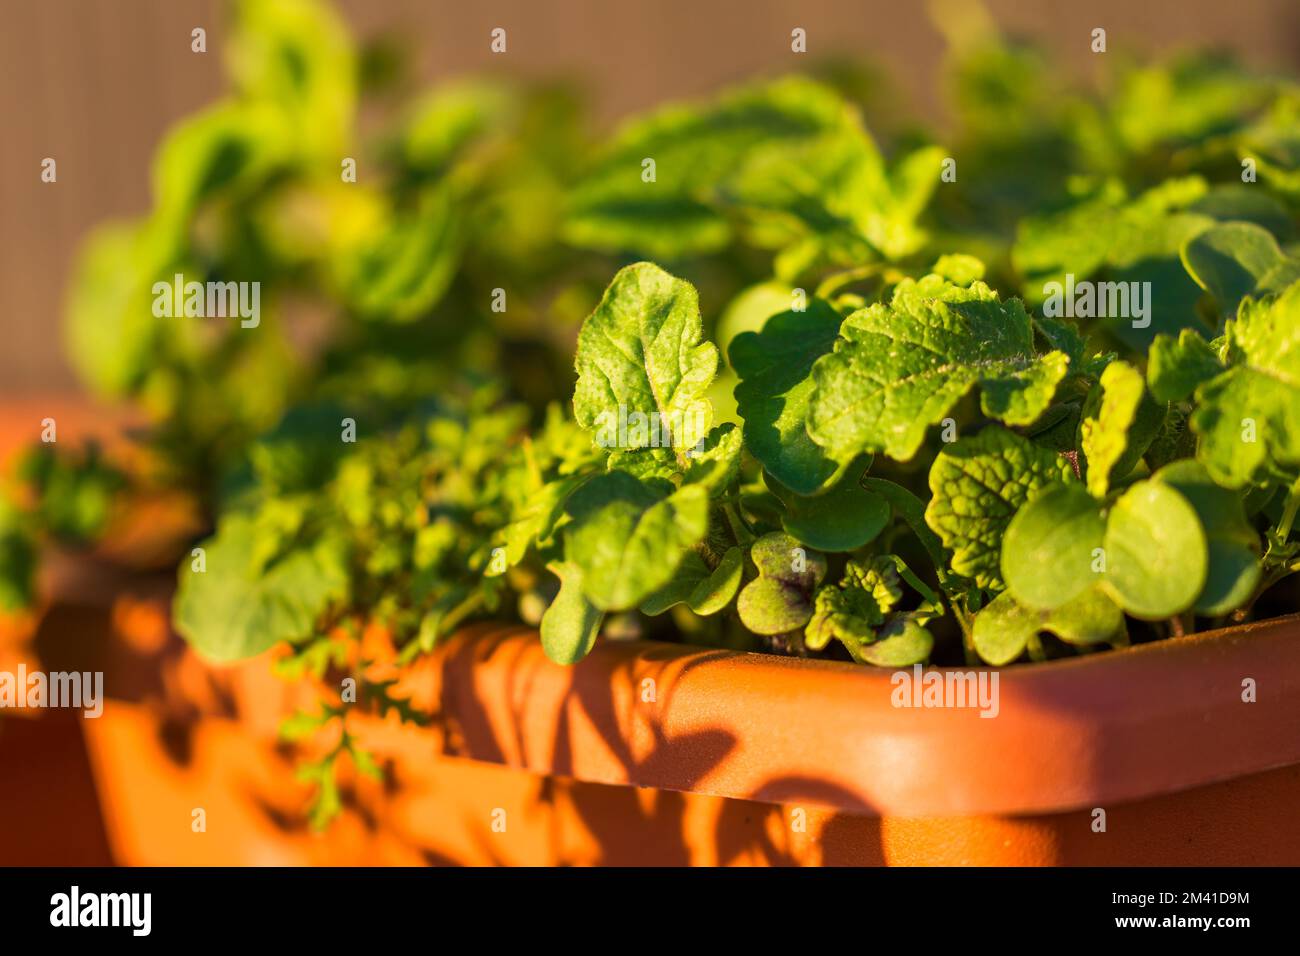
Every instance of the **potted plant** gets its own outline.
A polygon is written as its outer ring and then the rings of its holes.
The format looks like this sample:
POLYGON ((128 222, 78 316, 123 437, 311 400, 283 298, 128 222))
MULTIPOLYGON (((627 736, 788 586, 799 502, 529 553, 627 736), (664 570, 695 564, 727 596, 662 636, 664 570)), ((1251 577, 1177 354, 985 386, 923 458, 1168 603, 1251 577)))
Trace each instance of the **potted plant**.
MULTIPOLYGON (((882 150, 845 86, 795 76, 629 122, 566 190, 553 240, 570 256, 597 255, 608 282, 577 330, 571 398, 510 394, 508 374, 438 376, 436 402, 381 402, 364 387, 327 392, 242 446, 211 535, 182 557, 169 617, 188 647, 162 639, 149 655, 191 717, 184 760, 165 759, 144 698, 121 697, 88 737, 118 854, 131 861, 881 863, 1295 863, 1300 846, 1278 833, 1300 787, 1300 651, 1295 614, 1300 553, 1300 259, 1296 253, 1295 87, 1202 57, 1128 70, 1107 95, 1060 88, 1035 52, 978 36, 952 60, 965 122, 946 148, 895 129, 882 150), (1195 826, 1227 803, 1240 807, 1241 831, 1195 826), (309 794, 314 837, 288 806, 309 794)), ((435 307, 384 301, 373 315, 439 324, 435 307)), ((351 288, 365 300, 399 283, 369 275, 351 288)), ((394 183, 412 174, 413 131, 393 168, 394 183)), ((409 235, 396 220, 376 250, 409 235)), ((436 308, 475 307, 451 293, 436 308)))

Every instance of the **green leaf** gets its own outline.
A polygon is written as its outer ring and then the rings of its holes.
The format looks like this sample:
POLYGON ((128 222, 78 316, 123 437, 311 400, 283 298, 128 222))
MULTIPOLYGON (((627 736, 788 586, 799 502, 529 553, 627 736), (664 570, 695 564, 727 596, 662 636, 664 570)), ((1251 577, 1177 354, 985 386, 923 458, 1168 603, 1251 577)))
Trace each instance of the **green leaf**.
POLYGON ((1085 403, 1079 427, 1079 448, 1086 466, 1085 478, 1088 491, 1099 499, 1107 494, 1112 481, 1125 478, 1140 460, 1164 422, 1165 408, 1149 397, 1141 373, 1125 362, 1115 361, 1107 366, 1085 403))
POLYGON ((1147 374, 1151 393, 1158 401, 1179 402, 1188 399, 1200 384, 1214 377, 1222 371, 1223 366, 1213 348, 1194 330, 1184 329, 1176 340, 1165 334, 1157 336, 1150 349, 1147 374))
POLYGON ((713 344, 703 341, 698 299, 694 287, 647 262, 625 267, 617 273, 594 312, 585 321, 578 339, 574 409, 578 424, 594 432, 601 447, 623 449, 672 448, 679 457, 709 434, 713 411, 705 394, 717 370, 718 354, 713 344))
POLYGON ((237 512, 222 519, 216 536, 205 542, 205 571, 192 570, 191 562, 182 563, 173 615, 177 631, 204 656, 219 662, 255 656, 282 641, 298 642, 312 635, 321 616, 332 606, 342 601, 348 592, 349 578, 342 550, 337 541, 326 537, 308 546, 294 548, 277 557, 268 554, 257 521, 237 512))
POLYGON ((1266 481, 1271 475, 1300 473, 1300 428, 1297 424, 1297 411, 1300 407, 1300 281, 1278 296, 1243 302, 1236 320, 1227 324, 1228 369, 1196 390, 1197 405, 1190 423, 1201 439, 1197 454, 1217 483, 1233 488, 1266 481))
POLYGON ((1117 338, 1134 348, 1144 348, 1158 332, 1177 333, 1181 328, 1199 326, 1194 307, 1201 291, 1187 274, 1179 257, 1183 243, 1213 225, 1211 217, 1185 210, 1206 194, 1206 182, 1197 176, 1169 180, 1130 200, 1121 187, 1112 182, 1102 184, 1092 194, 1064 210, 1029 217, 1020 224, 1012 254, 1013 265, 1024 277, 1023 289, 1029 305, 1044 304, 1072 282, 1104 280, 1119 283, 1147 283, 1159 293, 1148 298, 1149 314, 1136 326, 1130 316, 1091 316, 1104 322, 1117 338))
POLYGON ((730 422, 714 428, 701 444, 690 449, 687 453, 689 464, 683 478, 683 484, 698 485, 705 488, 713 497, 723 493, 738 478, 742 446, 742 431, 730 422))
POLYGON ((985 277, 986 265, 979 259, 971 255, 956 253, 941 255, 930 271, 959 286, 969 286, 985 277))
POLYGON ((918 539, 932 563, 941 582, 946 579, 947 561, 942 540, 928 527, 925 514, 926 504, 910 491, 893 481, 864 475, 860 482, 863 487, 885 499, 896 513, 902 518, 918 539))
POLYGON ((933 635, 923 626, 910 618, 903 616, 891 621, 881 632, 878 640, 861 648, 860 655, 863 661, 879 667, 906 667, 926 661, 929 657, 934 643, 933 635))
POLYGON ((824 552, 843 552, 856 550, 874 539, 888 525, 891 515, 889 504, 877 495, 862 488, 858 480, 866 462, 861 460, 847 468, 838 482, 822 493, 814 496, 799 495, 786 488, 769 475, 765 475, 767 485, 787 506, 781 521, 786 532, 806 545, 824 552))
POLYGON ((540 633, 543 649, 549 659, 558 664, 571 665, 583 659, 593 647, 604 615, 584 595, 582 570, 573 562, 554 562, 547 567, 560 578, 561 585, 559 593, 543 615, 540 625, 540 633))
POLYGON ((38 557, 36 543, 18 511, 0 497, 0 612, 14 612, 31 607, 35 594, 35 576, 38 557))
POLYGON ((742 579, 744 567, 744 551, 737 546, 728 549, 715 568, 711 570, 701 557, 695 552, 688 553, 670 584, 641 602, 640 611, 653 616, 663 613, 676 604, 686 603, 695 614, 709 616, 723 610, 737 593, 742 579))
POLYGON ((787 311, 768 319, 761 332, 746 332, 736 336, 730 348, 730 361, 741 380, 735 389, 738 412, 743 420, 745 446, 773 477, 798 494, 810 494, 822 486, 834 473, 837 465, 809 435, 805 424, 815 387, 812 375, 813 364, 822 356, 831 351, 837 339, 842 318, 827 302, 814 298, 805 312, 787 311))
POLYGON ((522 560, 530 547, 548 541, 565 514, 565 506, 570 495, 590 477, 582 475, 562 478, 546 483, 529 496, 522 509, 503 531, 506 551, 506 566, 514 566, 522 560))
POLYGON ((1123 614, 1113 601, 1099 588, 1092 586, 1067 603, 1050 610, 1035 610, 1018 603, 1010 592, 1001 594, 975 616, 972 637, 974 646, 981 659, 994 666, 1003 666, 1020 658, 1035 635, 1044 631, 1052 633, 1068 643, 1083 646, 1104 642, 1118 643, 1124 636, 1123 614))
POLYGON ((335 278, 344 301, 363 318, 396 322, 412 322, 427 314, 444 296, 459 266, 462 243, 454 200, 448 188, 425 189, 415 209, 398 216, 388 230, 378 233, 358 246, 344 248, 333 261, 335 278))
POLYGON ((974 580, 979 587, 998 590, 1002 587, 1000 568, 1003 535, 1016 512, 1042 488, 1075 480, 1069 460, 995 425, 974 436, 947 444, 932 464, 928 478, 932 496, 925 512, 925 521, 941 538, 945 547, 952 551, 952 571, 974 580))
POLYGON ((1050 610, 1066 604, 1097 583, 1105 567, 1097 561, 1107 526, 1097 503, 1079 483, 1051 486, 1020 508, 1007 527, 1002 544, 1001 571, 1008 590, 1018 602, 1032 608, 1050 610))
POLYGON ((628 610, 670 582, 686 553, 707 534, 709 503, 707 488, 688 485, 668 497, 625 472, 615 471, 594 477, 571 495, 565 509, 573 520, 564 528, 566 560, 582 570, 582 587, 589 601, 602 611, 628 610))
POLYGON ((1104 585, 1122 608, 1133 616, 1146 619, 1167 618, 1190 608, 1202 591, 1207 571, 1207 549, 1206 538, 1196 512, 1186 498, 1169 484, 1148 480, 1134 485, 1114 503, 1107 520, 1104 543, 1106 562, 1104 585))
POLYGON ((1019 300, 1002 301, 980 281, 966 289, 932 275, 918 281, 905 280, 896 287, 890 305, 876 304, 851 315, 844 322, 835 351, 817 361, 812 372, 816 384, 807 431, 835 460, 844 462, 861 453, 883 451, 896 460, 910 460, 921 446, 928 426, 940 422, 973 386, 982 387, 981 408, 986 415, 1010 424, 1030 424, 1046 409, 1067 369, 1068 359, 1061 351, 1038 357, 1033 351, 1031 322, 1019 300))
POLYGON ((236 27, 229 41, 228 64, 236 86, 245 97, 276 105, 294 125, 289 142, 298 148, 308 147, 320 154, 336 154, 350 129, 355 109, 357 67, 347 27, 330 5, 312 0, 282 0, 269 4, 254 0, 239 0, 236 27))
POLYGON ((760 575, 742 589, 738 600, 737 609, 742 622, 753 633, 764 635, 782 634, 803 628, 812 616, 815 589, 827 573, 825 558, 817 552, 806 549, 796 540, 783 532, 775 532, 758 539, 751 548, 751 557, 760 575))
POLYGON ((1240 607, 1252 596, 1261 576, 1261 538, 1247 519, 1241 495, 1237 492, 1216 485, 1203 465, 1195 461, 1183 460, 1169 464, 1154 475, 1154 480, 1170 485, 1184 497, 1196 512, 1206 536, 1208 561, 1205 586, 1195 604, 1195 610, 1203 616, 1220 616, 1240 607))
POLYGON ((662 260, 717 251, 731 241, 732 229, 718 207, 718 188, 760 150, 769 152, 785 144, 800 145, 823 132, 843 128, 857 121, 854 113, 836 92, 806 79, 792 77, 729 92, 710 104, 668 107, 624 127, 573 192, 563 234, 571 244, 612 252, 637 252, 662 260), (643 181, 644 159, 655 160, 654 182, 643 181))
POLYGON ((823 586, 815 596, 813 616, 805 628, 805 645, 812 650, 822 650, 832 638, 839 640, 855 654, 860 645, 876 640, 876 631, 884 622, 886 614, 901 600, 903 593, 896 567, 891 556, 878 556, 866 562, 851 560, 847 563, 844 575, 838 586, 823 586))
POLYGON ((1212 227, 1190 239, 1182 246, 1181 255, 1184 266, 1195 281, 1214 297, 1221 315, 1234 315, 1241 300, 1247 296, 1275 291, 1300 278, 1300 261, 1290 260, 1284 255, 1275 238, 1268 230, 1249 222, 1227 222, 1212 227))

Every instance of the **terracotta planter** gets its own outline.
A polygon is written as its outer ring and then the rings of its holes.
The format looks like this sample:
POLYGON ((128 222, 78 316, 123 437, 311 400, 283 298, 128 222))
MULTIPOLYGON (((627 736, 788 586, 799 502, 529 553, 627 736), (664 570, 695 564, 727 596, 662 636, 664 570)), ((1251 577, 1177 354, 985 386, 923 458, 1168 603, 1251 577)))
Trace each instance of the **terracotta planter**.
POLYGON ((1300 862, 1300 832, 1291 824, 1300 788, 1300 619, 1288 619, 1091 657, 1001 672, 998 717, 982 719, 975 710, 895 708, 890 674, 851 666, 654 644, 602 644, 577 668, 549 664, 533 631, 469 627, 403 676, 399 690, 440 717, 430 728, 354 716, 350 729, 387 769, 387 785, 346 777, 344 818, 324 835, 306 834, 296 813, 304 792, 292 783, 289 755, 274 745, 274 714, 290 713, 294 688, 274 683, 261 659, 222 672, 186 665, 227 689, 227 711, 202 715, 189 736, 184 767, 166 757, 144 711, 123 700, 86 729, 115 853, 126 863, 238 862, 548 864, 1294 864, 1300 862), (209 807, 207 839, 188 836, 189 811, 209 807), (1242 680, 1257 681, 1258 702, 1242 702, 1242 680), (1095 832, 1096 809, 1105 810, 1105 832, 1095 832))

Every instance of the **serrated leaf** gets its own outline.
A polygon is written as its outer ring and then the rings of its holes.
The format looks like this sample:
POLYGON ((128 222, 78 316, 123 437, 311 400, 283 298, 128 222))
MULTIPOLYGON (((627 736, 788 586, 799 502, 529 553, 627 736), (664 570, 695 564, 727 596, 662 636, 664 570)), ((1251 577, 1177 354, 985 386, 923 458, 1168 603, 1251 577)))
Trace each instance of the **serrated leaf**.
POLYGON ((1300 473, 1300 281, 1278 296, 1242 304, 1237 319, 1227 324, 1228 369, 1198 388, 1191 422, 1200 439, 1197 456, 1217 482, 1231 488, 1266 481, 1270 475, 1300 473))
POLYGON ((1158 401, 1173 402, 1185 401, 1201 383, 1213 378, 1223 370, 1223 366, 1213 348, 1194 330, 1184 329, 1176 339, 1164 334, 1157 336, 1150 349, 1147 373, 1151 393, 1158 401))
POLYGON ((1206 579, 1207 561, 1206 539, 1196 512, 1186 498, 1167 483, 1148 480, 1132 486, 1113 505, 1107 518, 1104 544, 1106 559, 1104 587, 1124 610, 1133 616, 1146 619, 1165 618, 1189 609, 1200 594, 1206 579))
POLYGON ((1067 369, 1068 359, 1061 351, 1039 356, 1034 353, 1030 320, 1019 300, 1002 301, 981 281, 965 289, 932 275, 919 281, 905 280, 896 287, 890 305, 875 304, 846 318, 835 351, 814 363, 815 385, 807 431, 835 460, 844 462, 861 453, 882 451, 897 460, 910 460, 922 444, 927 426, 939 423, 972 387, 981 386, 981 408, 986 415, 1010 424, 1029 424, 1046 409, 1067 369))
POLYGON ((590 652, 598 635, 603 615, 584 595, 582 570, 573 562, 554 562, 548 568, 559 577, 561 582, 559 593, 543 615, 539 627, 542 646, 548 658, 557 664, 570 665, 578 662, 590 652))
POLYGON ((878 556, 866 562, 849 560, 842 579, 837 586, 824 586, 815 595, 813 616, 805 628, 805 645, 812 650, 822 650, 832 638, 839 640, 854 653, 860 645, 876 640, 876 630, 885 622, 885 616, 902 598, 902 590, 897 570, 891 556, 878 556))
POLYGON ((1001 571, 1008 590, 1018 602, 1031 608, 1049 610, 1062 606, 1099 582, 1104 566, 1098 563, 1098 550, 1102 547, 1106 526, 1099 505, 1078 482, 1050 487, 1021 507, 1008 525, 1002 541, 1001 571))
POLYGON ((702 442, 687 452, 688 464, 682 483, 702 486, 714 497, 726 490, 738 476, 742 447, 742 431, 730 422, 714 428, 702 442))
POLYGON ((321 614, 347 595, 349 578, 342 550, 336 541, 323 539, 307 547, 296 548, 275 559, 258 558, 262 543, 256 522, 238 512, 223 519, 215 537, 206 542, 205 572, 193 571, 188 561, 181 567, 173 617, 178 632, 204 656, 220 662, 255 656, 282 641, 297 642, 311 635, 321 614))
POLYGON ((815 387, 812 375, 813 364, 822 356, 829 353, 837 340, 842 316, 821 299, 813 299, 805 312, 788 311, 769 318, 760 333, 748 332, 735 336, 728 358, 741 379, 735 390, 738 412, 743 420, 745 446, 780 483, 800 494, 812 494, 834 474, 837 465, 809 435, 805 423, 815 387))
POLYGON ((1165 408, 1148 396, 1143 375, 1128 363, 1116 361, 1107 366, 1085 403, 1079 427, 1079 449, 1086 467, 1085 480, 1089 492, 1098 498, 1106 496, 1112 480, 1124 479, 1140 460, 1159 430, 1165 416, 1165 408))
POLYGON ((1075 479, 1068 460, 1005 429, 993 425, 972 437, 959 439, 943 448, 930 469, 929 482, 932 496, 925 512, 925 521, 941 538, 945 547, 953 552, 951 567, 958 574, 971 578, 980 588, 1001 589, 1002 583, 1000 568, 1003 536, 1015 513, 1041 489, 1075 479))
POLYGON ((582 588, 590 602, 603 611, 628 610, 670 582, 685 555, 708 531, 709 492, 702 486, 686 486, 668 496, 624 472, 616 471, 594 477, 570 496, 565 510, 573 520, 564 527, 565 559, 582 570, 582 588))
POLYGON ((576 363, 578 378, 573 397, 577 423, 595 433, 598 445, 622 450, 650 448, 671 449, 680 457, 708 434, 712 423, 712 408, 705 394, 717 370, 718 354, 712 343, 702 342, 702 327, 697 294, 692 286, 650 263, 639 263, 619 270, 596 309, 586 320, 579 335, 576 363))

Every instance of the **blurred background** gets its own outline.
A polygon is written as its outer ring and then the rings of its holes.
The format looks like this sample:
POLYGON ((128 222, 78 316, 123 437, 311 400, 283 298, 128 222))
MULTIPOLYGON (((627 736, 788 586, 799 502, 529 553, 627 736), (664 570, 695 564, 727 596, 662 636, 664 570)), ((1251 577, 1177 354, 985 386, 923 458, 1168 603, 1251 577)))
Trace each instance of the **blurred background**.
MULTIPOLYGON (((0 37, 0 112, 4 131, 0 165, 0 395, 77 389, 77 380, 65 357, 59 328, 75 247, 90 227, 109 218, 138 215, 148 209, 150 160, 168 126, 222 94, 223 4, 214 0, 4 0, 0 37), (58 160, 58 184, 40 182, 40 162, 46 156, 58 160), (208 30, 208 53, 191 53, 190 32, 197 25, 208 30)), ((658 0, 652 2, 497 0, 472 4, 416 0, 340 0, 336 5, 358 38, 387 38, 407 56, 418 83, 494 70, 579 81, 598 121, 605 125, 667 99, 705 93, 738 79, 802 68, 789 51, 790 29, 799 25, 808 31, 809 59, 862 56, 881 67, 879 96, 943 121, 939 66, 945 46, 929 4, 883 0, 658 0), (490 29, 508 28, 509 54, 495 57, 488 49, 490 29)), ((1261 69, 1286 69, 1300 64, 1300 4, 1293 0, 1091 0, 987 0, 988 10, 1006 34, 1031 36, 1068 70, 1087 75, 1097 63, 1087 44, 1093 27, 1106 27, 1111 48, 1156 53, 1212 42, 1261 69)))

